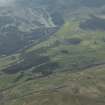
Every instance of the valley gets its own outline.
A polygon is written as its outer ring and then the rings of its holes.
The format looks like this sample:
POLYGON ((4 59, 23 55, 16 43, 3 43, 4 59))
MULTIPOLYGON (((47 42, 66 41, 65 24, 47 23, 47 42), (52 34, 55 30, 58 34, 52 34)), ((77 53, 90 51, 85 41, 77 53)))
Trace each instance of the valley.
POLYGON ((73 0, 69 0, 66 2, 63 0, 45 0, 47 1, 39 0, 32 0, 31 2, 27 0, 16 0, 15 5, 1 6, 0 4, 0 67, 0 105, 104 105, 105 103, 104 99, 105 99, 105 51, 105 11, 104 13, 105 6, 105 2, 102 0, 98 1, 92 0, 88 2, 84 0, 79 0, 77 1, 73 0))

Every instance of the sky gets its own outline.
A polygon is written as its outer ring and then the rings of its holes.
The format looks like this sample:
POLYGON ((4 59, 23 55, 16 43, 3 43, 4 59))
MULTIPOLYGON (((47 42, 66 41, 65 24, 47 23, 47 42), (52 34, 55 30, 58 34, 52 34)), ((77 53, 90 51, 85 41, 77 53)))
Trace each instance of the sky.
POLYGON ((7 6, 12 4, 16 1, 14 0, 0 0, 0 6, 7 6))

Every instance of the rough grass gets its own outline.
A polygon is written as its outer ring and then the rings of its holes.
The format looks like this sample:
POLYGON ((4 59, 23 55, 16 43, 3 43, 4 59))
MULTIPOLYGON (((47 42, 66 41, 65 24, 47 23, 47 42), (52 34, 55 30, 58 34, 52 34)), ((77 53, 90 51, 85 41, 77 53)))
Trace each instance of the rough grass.
MULTIPOLYGON (((63 71, 65 72, 56 73, 47 77, 30 79, 33 75, 29 71, 25 72, 24 76, 20 79, 18 81, 14 82, 21 74, 19 73, 11 75, 5 75, 7 74, 1 72, 0 79, 0 93, 4 96, 2 100, 1 99, 2 104, 0 103, 2 105, 56 105, 105 105, 105 100, 104 102, 105 96, 105 65, 104 66, 105 60, 105 32, 99 31, 91 31, 83 30, 79 28, 79 22, 81 21, 75 21, 71 20, 66 22, 65 23, 60 29, 60 30, 48 39, 44 41, 25 50, 24 51, 29 53, 38 51, 37 53, 41 55, 48 56, 50 57, 51 61, 56 61, 60 66, 61 67, 56 69, 59 71, 63 71), (63 42, 66 40, 70 40, 73 39, 81 39, 81 41, 78 45, 68 44, 68 45, 63 42), (27 79, 30 80, 26 81, 27 79)), ((13 56, 5 57, 0 58, 0 70, 7 67, 12 64, 18 62, 19 62, 20 55, 16 54, 15 60, 13 56)))
MULTIPOLYGON (((105 68, 104 70, 105 65, 100 65, 102 66, 93 67, 80 72, 75 73, 67 72, 60 73, 54 74, 51 76, 39 79, 33 80, 34 81, 24 82, 17 85, 19 86, 16 86, 5 91, 6 99, 8 99, 9 97, 8 104, 9 105, 66 105, 85 105, 104 105, 105 103, 104 99, 105 97, 105 76, 105 68)), ((7 105, 6 101, 5 104, 6 105, 7 105)))

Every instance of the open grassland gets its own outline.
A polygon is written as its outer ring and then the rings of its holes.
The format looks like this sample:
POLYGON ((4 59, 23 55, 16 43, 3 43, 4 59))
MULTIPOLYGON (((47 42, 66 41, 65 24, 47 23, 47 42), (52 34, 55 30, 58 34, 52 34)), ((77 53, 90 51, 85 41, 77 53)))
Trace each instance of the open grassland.
POLYGON ((97 31, 89 30, 84 30, 79 27, 80 23, 80 20, 69 20, 65 22, 65 23, 56 33, 45 40, 32 46, 32 47, 25 49, 19 53, 9 56, 4 56, 0 57, 0 105, 105 105, 105 100, 104 102, 105 96, 105 60, 105 32, 101 30, 95 30, 97 31), (46 73, 44 72, 46 72, 51 75, 46 75, 46 73), (13 70, 17 70, 14 72, 13 74, 13 70), (55 72, 57 71, 63 71, 61 72, 55 72), (50 70, 51 72, 48 71, 50 70), (43 74, 44 76, 41 75, 43 74))
POLYGON ((100 65, 102 66, 91 67, 93 68, 85 69, 84 71, 76 72, 77 73, 65 72, 57 73, 50 76, 30 81, 25 81, 21 83, 17 83, 19 84, 15 86, 1 92, 1 96, 3 96, 2 100, 1 98, 1 103, 2 101, 4 105, 66 105, 85 105, 104 105, 105 103, 105 99, 104 101, 105 95, 105 69, 105 65, 100 65))
POLYGON ((66 22, 65 23, 61 28, 60 28, 58 32, 55 33, 55 35, 51 36, 48 40, 44 41, 37 45, 32 47, 26 51, 29 51, 27 52, 36 51, 38 49, 44 49, 47 51, 42 53, 45 55, 48 55, 52 60, 58 62, 63 68, 64 69, 72 70, 76 68, 80 69, 83 68, 94 65, 104 63, 105 61, 105 32, 101 30, 94 31, 90 30, 84 30, 79 27, 80 21, 76 20, 77 21, 70 20, 66 22))

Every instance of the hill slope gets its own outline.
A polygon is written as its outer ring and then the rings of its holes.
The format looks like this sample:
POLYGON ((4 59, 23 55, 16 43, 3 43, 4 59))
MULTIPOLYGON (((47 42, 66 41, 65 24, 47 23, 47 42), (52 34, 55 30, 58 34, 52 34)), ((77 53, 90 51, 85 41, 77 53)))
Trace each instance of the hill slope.
MULTIPOLYGON (((58 73, 50 76, 48 77, 32 80, 29 78, 26 82, 25 78, 21 81, 17 83, 15 83, 15 85, 10 86, 1 90, 1 94, 0 94, 2 98, 0 100, 1 105, 3 104, 6 105, 36 105, 34 104, 41 105, 66 105, 79 105, 83 104, 88 105, 104 105, 105 103, 104 99, 105 97, 105 85, 104 87, 105 81, 104 82, 105 76, 105 68, 104 70, 105 65, 100 65, 102 66, 91 67, 93 68, 85 69, 84 71, 78 72, 73 73, 69 72, 58 73)), ((12 79, 11 83, 14 83, 13 78, 17 78, 16 77, 12 77, 12 79)), ((1 84, 2 82, 2 77, 0 82, 1 84)))
POLYGON ((15 6, 11 6, 1 7, 0 16, 0 105, 83 105, 105 105, 104 97, 105 99, 105 88, 104 84, 105 76, 105 69, 104 71, 105 63, 105 22, 104 1, 102 0, 95 2, 93 0, 90 2, 83 2, 86 0, 78 0, 78 2, 73 0, 68 0, 68 2, 64 2, 64 0, 47 0, 43 2, 42 0, 32 0, 32 3, 28 0, 18 0, 15 6))

